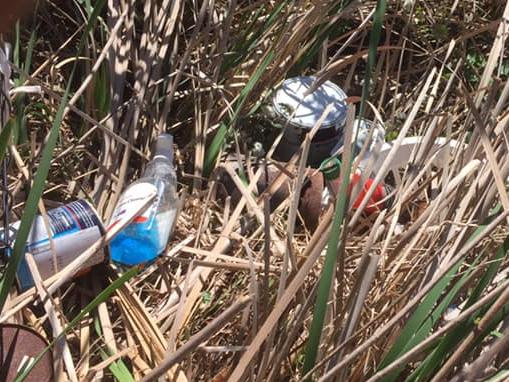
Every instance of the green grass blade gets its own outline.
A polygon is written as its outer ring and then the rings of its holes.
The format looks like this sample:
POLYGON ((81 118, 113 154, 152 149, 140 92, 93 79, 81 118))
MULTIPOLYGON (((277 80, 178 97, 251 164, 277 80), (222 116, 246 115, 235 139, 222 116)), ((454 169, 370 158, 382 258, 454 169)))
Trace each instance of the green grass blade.
POLYGON ((20 67, 20 52, 21 42, 20 25, 20 21, 18 20, 15 25, 15 40, 13 52, 13 62, 16 66, 20 67))
POLYGON ((10 119, 2 129, 0 133, 0 163, 2 163, 4 159, 7 149, 9 142, 9 138, 10 138, 13 127, 14 124, 12 119, 10 119))
POLYGON ((79 313, 63 330, 36 358, 35 361, 30 364, 30 367, 24 370, 17 375, 14 382, 20 382, 24 380, 32 369, 61 337, 65 336, 70 331, 82 320, 84 316, 88 314, 100 304, 105 302, 114 292, 133 277, 137 275, 139 271, 139 267, 133 267, 116 280, 112 282, 109 286, 102 291, 83 309, 79 313))
MULTIPOLYGON (((51 128, 30 192, 27 199, 18 232, 17 233, 12 254, 10 258, 6 269, 0 281, 0 311, 2 310, 8 295, 10 289, 14 281, 18 267, 24 255, 26 242, 34 219, 36 215, 38 202, 42 195, 51 164, 52 155, 58 139, 60 127, 69 95, 72 81, 78 60, 76 60, 70 75, 67 88, 62 98, 51 128)), ((87 27, 87 31, 82 37, 77 54, 77 57, 81 51, 89 32, 92 28, 105 3, 105 0, 99 0, 88 21, 87 27)))
POLYGON ((37 26, 32 29, 32 30, 28 44, 23 69, 24 71, 29 72, 31 66, 34 48, 37 36, 37 31, 38 27, 37 26))
MULTIPOLYGON (((502 322, 507 318, 509 311, 509 303, 506 303, 494 316, 493 318, 487 326, 485 330, 480 333, 476 333, 475 339, 469 348, 465 353, 466 356, 472 351, 478 349, 486 339, 486 337, 493 336, 493 333, 497 331, 497 329, 502 322)), ((481 314, 476 320, 472 320, 473 325, 471 331, 476 330, 477 324, 478 319, 481 318, 481 314)), ((490 310, 491 304, 483 309, 482 315, 484 315, 489 308, 490 310)))
POLYGON ((96 74, 94 81, 94 90, 95 106, 99 111, 101 119, 107 114, 110 109, 110 97, 109 86, 110 88, 108 72, 107 68, 104 63, 100 68, 96 74))
MULTIPOLYGON (((136 382, 133 376, 123 361, 120 359, 109 364, 108 368, 111 372, 117 381, 124 382, 136 382)), ((106 360, 112 356, 112 354, 108 354, 105 350, 99 349, 100 354, 102 359, 106 360)))
MULTIPOLYGON (((437 362, 434 367, 424 368, 422 364, 405 381, 428 381, 432 376, 436 374, 436 370, 442 365, 443 361, 447 360, 448 354, 449 353, 438 347, 430 355, 424 362, 436 360, 437 362)), ((454 351, 457 344, 474 330, 475 330, 477 320, 489 309, 491 305, 484 308, 472 316, 461 325, 447 335, 448 342, 454 344, 450 351, 454 351), (453 334, 457 337, 452 337, 453 334)), ((467 357, 470 352, 479 348, 486 337, 491 335, 493 332, 507 316, 509 312, 509 304, 505 304, 495 316, 484 331, 476 334, 475 341, 470 345, 469 349, 464 352, 464 356, 467 357)))
MULTIPOLYGON (((409 334, 410 339, 404 344, 400 354, 404 354, 416 346, 426 338, 440 319, 452 302, 468 281, 471 274, 475 269, 480 259, 476 259, 474 263, 469 266, 469 270, 462 271, 462 276, 448 292, 446 296, 441 299, 440 303, 433 309, 443 293, 442 287, 445 290, 450 280, 455 279, 455 272, 451 272, 444 276, 444 283, 440 283, 441 287, 430 293, 430 298, 423 307, 420 312, 416 311, 415 314, 416 321, 415 325, 411 325, 413 330, 418 326, 414 334, 409 334), (419 326, 419 318, 426 314, 427 307, 433 311, 427 315, 419 326)), ((404 366, 385 377, 382 381, 386 382, 398 380, 399 374, 404 368, 404 366)), ((456 272, 462 264, 461 261, 454 269, 456 272)), ((381 367, 387 366, 382 363, 381 367)))
POLYGON ((218 155, 225 140, 229 129, 231 125, 221 122, 220 126, 213 139, 206 153, 204 160, 204 168, 203 170, 204 176, 208 176, 212 170, 218 155))
POLYGON ((382 361, 379 366, 380 370, 392 362, 407 349, 409 343, 411 343, 412 339, 428 316, 428 313, 435 305, 445 289, 460 267, 461 263, 458 263, 431 289, 416 309, 401 331, 396 341, 382 361))
POLYGON ((25 253, 25 245, 34 219, 36 215, 38 202, 43 193, 46 180, 51 164, 52 155, 59 135, 59 130, 69 93, 69 86, 62 99, 51 129, 45 146, 42 155, 35 178, 26 202, 19 229, 17 233, 12 255, 9 260, 7 268, 0 283, 0 312, 4 305, 11 287, 14 281, 18 267, 25 253))
MULTIPOLYGON (((313 31, 309 34, 313 37, 314 41, 310 42, 310 46, 305 53, 293 66, 289 71, 290 76, 297 76, 302 75, 311 64, 316 57, 326 39, 338 31, 342 29, 341 24, 334 24, 328 25, 322 24, 315 27, 313 31)), ((340 12, 351 3, 351 0, 347 1, 338 1, 335 5, 331 4, 328 14, 331 18, 335 14, 340 12)))
MULTIPOLYGON (((123 382, 135 382, 134 378, 128 368, 125 364, 121 358, 116 361, 112 362, 108 367, 109 369, 117 380, 123 382)), ((107 360, 109 358, 114 355, 113 351, 105 344, 104 349, 100 347, 99 352, 103 361, 107 360)), ((94 318, 94 325, 96 332, 99 337, 102 337, 103 333, 100 321, 97 315, 94 318)))
MULTIPOLYGON (((341 227, 344 220, 345 207, 347 198, 347 189, 349 181, 343 181, 341 185, 329 241, 324 264, 318 287, 316 302, 308 340, 306 347, 303 373, 306 374, 314 367, 320 343, 327 306, 327 302, 335 269, 338 245, 340 241, 341 227)), ((385 12, 386 1, 382 0, 378 0, 374 18, 374 24, 370 40, 370 53, 372 57, 368 62, 363 98, 366 99, 369 93, 370 87, 365 85, 369 84, 376 57, 378 43, 380 38, 380 33, 383 22, 383 16, 385 12)), ((350 180, 351 163, 346 167, 347 171, 343 176, 344 180, 350 180)))
MULTIPOLYGON (((303 374, 307 374, 312 370, 315 365, 322 334, 325 316, 327 311, 327 304, 335 272, 339 246, 342 234, 342 228, 344 223, 350 182, 350 178, 353 160, 353 156, 344 159, 349 161, 349 165, 344 162, 340 179, 340 185, 336 202, 334 216, 331 229, 328 240, 326 254, 318 285, 315 305, 307 343, 304 355, 303 374)), ((311 381, 310 377, 305 381, 311 381)), ((353 140, 350 145, 354 145, 353 140)))
POLYGON ((346 166, 347 170, 343 178, 345 181, 340 184, 339 196, 336 203, 334 218, 328 243, 325 260, 319 282, 316 301, 311 326, 309 332, 309 336, 305 351, 305 358, 303 368, 303 374, 307 374, 313 368, 315 364, 323 328, 324 320, 327 308, 327 302, 332 281, 336 268, 335 266, 341 234, 341 230, 345 215, 345 209, 347 198, 347 193, 350 176, 351 166, 346 166))
MULTIPOLYGON (((382 370, 386 366, 391 363, 401 354, 406 345, 421 326, 428 315, 428 313, 436 303, 438 299, 442 294, 448 283, 457 271, 463 262, 460 260, 427 294, 424 298, 422 302, 416 309, 401 331, 396 341, 379 365, 379 370, 382 370)), ((474 232, 471 239, 480 234, 487 225, 483 225, 474 232)))
MULTIPOLYGON (((381 370, 394 361, 401 355, 410 350, 424 339, 443 312, 449 305, 468 277, 468 273, 463 276, 442 301, 435 310, 433 309, 451 281, 463 263, 461 259, 427 294, 408 320, 397 339, 378 367, 378 370, 381 370), (428 313, 432 311, 431 315, 428 313)), ((401 370, 397 370, 386 377, 381 381, 386 382, 396 380, 401 370)), ((486 228, 486 224, 478 228, 472 235, 471 240, 480 234, 486 228)))
POLYGON ((262 62, 248 82, 241 92, 239 97, 239 101, 232 119, 235 120, 238 116, 243 106, 251 92, 257 83, 268 66, 272 61, 275 56, 275 51, 270 51, 266 56, 262 62))
MULTIPOLYGON (((14 100, 15 119, 16 129, 13 135, 14 136, 13 143, 15 144, 27 142, 28 138, 26 123, 27 119, 26 114, 26 94, 17 94, 14 100)), ((24 64, 22 65, 23 72, 29 73, 37 34, 37 26, 32 30, 26 51, 24 64)), ((15 79, 14 82, 15 86, 19 86, 23 84, 25 77, 22 73, 20 78, 15 79)), ((20 62, 20 56, 19 47, 17 47, 16 61, 20 62)), ((18 46, 18 40, 15 44, 18 46)))
POLYGON ((208 149, 206 152, 204 160, 203 172, 204 176, 208 176, 214 167, 216 160, 231 128, 237 119, 249 95, 269 64, 273 59, 275 55, 274 51, 270 51, 266 56, 246 85, 241 92, 238 100, 236 103, 234 114, 227 123, 221 123, 221 124, 208 149))
POLYGON ((372 78, 372 72, 376 62, 378 46, 379 44, 386 6, 387 5, 385 0, 378 0, 376 8, 373 17, 373 27, 370 34, 367 65, 367 69, 363 86, 359 112, 361 119, 364 115, 365 105, 370 93, 372 78))
POLYGON ((500 370, 497 374, 492 377, 485 380, 484 382, 499 382, 506 381, 509 376, 509 369, 502 369, 504 370, 500 370))
MULTIPOLYGON (((433 352, 429 354, 426 358, 410 377, 411 380, 424 380, 434 373, 448 354, 455 349, 457 344, 463 336, 463 333, 468 332, 479 314, 476 314, 469 320, 460 325, 445 336, 435 348, 433 352)), ((488 287, 495 276, 501 263, 509 250, 509 235, 498 249, 494 261, 490 263, 489 267, 470 295, 466 303, 465 308, 467 308, 474 304, 479 298, 484 290, 488 287)))
MULTIPOLYGON (((439 322, 441 316, 451 303, 468 279, 469 272, 464 273, 462 277, 454 286, 442 300, 434 310, 433 307, 437 302, 447 286, 454 277, 458 269, 462 263, 455 267, 431 290, 423 304, 420 304, 418 309, 414 313, 412 317, 401 334, 401 341, 391 349, 391 351, 383 361, 380 366, 381 370, 385 367, 391 359, 394 359, 410 350, 425 339, 429 334, 434 326, 439 322), (431 314, 427 313, 432 310, 431 314)), ((404 369, 404 365, 400 368, 381 380, 384 382, 394 381, 398 380, 400 372, 404 369)))
POLYGON ((249 56, 259 43, 265 31, 272 27, 277 20, 282 25, 284 21, 279 17, 282 11, 292 0, 284 0, 279 3, 270 13, 266 21, 260 28, 255 31, 253 31, 257 21, 265 8, 264 6, 260 7, 253 16, 242 38, 235 45, 232 50, 234 54, 226 56, 221 67, 220 73, 224 74, 227 71, 237 66, 243 62, 245 58, 249 56))
POLYGON ((77 52, 81 52, 82 48, 82 46, 88 37, 89 32, 93 29, 97 20, 101 13, 103 8, 106 3, 106 0, 99 0, 95 2, 93 11, 90 14, 87 23, 86 33, 83 33, 82 38, 80 42, 80 47, 77 52))

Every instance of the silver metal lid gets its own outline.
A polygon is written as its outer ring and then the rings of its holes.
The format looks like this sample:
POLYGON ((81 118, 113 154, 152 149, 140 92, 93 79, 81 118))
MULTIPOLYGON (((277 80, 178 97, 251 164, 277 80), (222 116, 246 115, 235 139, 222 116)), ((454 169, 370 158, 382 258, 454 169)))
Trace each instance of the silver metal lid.
POLYGON ((288 79, 284 81, 280 88, 277 89, 272 100, 274 110, 277 115, 285 120, 291 117, 289 122, 295 126, 307 129, 311 129, 317 122, 329 104, 333 105, 332 109, 325 119, 320 128, 327 128, 333 126, 342 126, 346 118, 346 114, 347 106, 345 100, 347 97, 344 91, 336 85, 330 81, 326 81, 310 94, 305 95, 306 91, 310 88, 316 79, 314 76, 302 76, 288 79))

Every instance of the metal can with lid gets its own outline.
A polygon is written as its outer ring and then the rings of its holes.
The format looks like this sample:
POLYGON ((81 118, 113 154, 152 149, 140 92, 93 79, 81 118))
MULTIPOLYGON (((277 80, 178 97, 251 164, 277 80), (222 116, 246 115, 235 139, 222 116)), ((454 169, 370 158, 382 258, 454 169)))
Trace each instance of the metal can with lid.
POLYGON ((273 95, 269 109, 269 116, 276 125, 286 126, 283 136, 274 154, 274 159, 285 162, 289 160, 298 150, 305 136, 317 123, 327 107, 332 104, 332 108, 317 131, 311 143, 308 159, 308 165, 318 167, 322 161, 328 158, 342 138, 347 108, 345 91, 330 81, 326 81, 315 90, 307 94, 317 77, 312 76, 302 76, 286 79, 273 95))

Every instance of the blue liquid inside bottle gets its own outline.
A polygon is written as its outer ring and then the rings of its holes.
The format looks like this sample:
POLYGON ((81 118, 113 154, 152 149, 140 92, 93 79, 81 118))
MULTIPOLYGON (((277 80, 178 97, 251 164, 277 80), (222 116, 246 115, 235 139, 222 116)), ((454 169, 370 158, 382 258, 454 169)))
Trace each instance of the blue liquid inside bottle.
POLYGON ((151 262, 163 252, 168 242, 170 233, 176 215, 176 176, 172 161, 173 155, 171 147, 173 141, 170 135, 164 134, 158 137, 154 158, 148 163, 141 179, 129 186, 120 198, 113 215, 117 212, 121 214, 124 210, 129 209, 129 200, 135 199, 148 190, 153 190, 155 185, 157 195, 151 206, 141 215, 137 217, 119 233, 115 237, 110 243, 110 256, 114 262, 129 266, 151 262))
POLYGON ((153 222, 147 222, 139 223, 135 222, 130 224, 114 238, 110 244, 111 257, 113 261, 130 266, 151 261, 158 256, 158 230, 152 228, 153 222))

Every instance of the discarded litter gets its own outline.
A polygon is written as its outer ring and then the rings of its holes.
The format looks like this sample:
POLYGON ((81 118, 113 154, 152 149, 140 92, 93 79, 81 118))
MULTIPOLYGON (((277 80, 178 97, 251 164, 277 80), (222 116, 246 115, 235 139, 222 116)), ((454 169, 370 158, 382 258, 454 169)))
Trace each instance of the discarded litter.
MULTIPOLYGON (((164 134, 157 139, 154 157, 148 164, 142 178, 129 186, 120 197, 107 228, 123 221, 138 210, 140 202, 146 201, 148 195, 157 195, 154 201, 142 215, 138 216, 112 240, 109 251, 111 260, 126 265, 134 265, 149 262, 162 252, 167 244, 176 214, 176 176, 173 164, 172 135, 164 134)), ((47 279, 68 265, 93 244, 105 236, 106 230, 98 214, 89 202, 84 200, 78 200, 48 211, 47 215, 49 226, 47 231, 42 215, 36 215, 27 240, 26 251, 33 255, 42 279, 47 279)), ((21 291, 34 286, 32 275, 25 259, 23 257, 17 272, 17 278, 21 291)), ((108 248, 98 251, 82 265, 81 272, 107 260, 108 248)), ((20 225, 20 220, 9 225, 9 232, 6 236, 0 228, 0 237, 8 245, 14 241, 20 225)))
MULTIPOLYGON (((54 249, 54 255, 42 215, 37 215, 34 221, 27 240, 26 251, 32 254, 42 278, 46 279, 73 261, 76 257, 104 235, 105 231, 102 223, 95 209, 86 200, 78 200, 48 211, 47 216, 54 249)), ((31 273, 24 257, 17 272, 20 288, 24 290, 34 285, 31 273)), ((105 260, 104 252, 99 251, 83 265, 84 270, 105 260)), ((19 221, 9 225, 9 240, 14 241, 19 227, 19 221)), ((2 229, 0 236, 5 237, 2 229)))
POLYGON ((331 109, 319 127, 311 143, 308 159, 308 166, 318 167, 321 162, 332 154, 334 148, 341 140, 346 117, 347 105, 345 101, 347 97, 343 90, 329 80, 325 82, 312 92, 307 94, 316 79, 314 76, 296 77, 285 80, 281 86, 276 90, 271 103, 266 109, 267 116, 275 124, 281 127, 287 126, 273 158, 283 162, 287 161, 298 151, 305 136, 318 122, 327 107, 331 104, 331 109))
POLYGON ((157 194, 155 201, 143 214, 137 217, 113 239, 110 245, 111 260, 124 265, 135 265, 152 261, 163 251, 167 244, 176 214, 176 175, 173 163, 173 137, 169 134, 163 134, 158 137, 153 158, 147 165, 142 177, 127 188, 121 196, 116 206, 110 221, 109 227, 124 214, 131 209, 134 202, 138 199, 155 190, 157 194))
MULTIPOLYGON (((306 136, 314 126, 318 124, 325 110, 330 107, 329 113, 324 119, 314 135, 310 145, 307 163, 309 167, 322 170, 313 173, 307 180, 302 189, 299 210, 307 228, 312 231, 316 228, 321 214, 339 190, 339 160, 344 144, 344 131, 347 107, 346 100, 347 96, 342 89, 330 81, 326 81, 310 93, 316 78, 312 76, 304 77, 287 78, 274 93, 262 116, 274 129, 284 128, 281 140, 275 150, 273 157, 276 162, 288 162, 299 150, 306 136), (322 168, 323 164, 337 160, 335 169, 322 168)), ((353 136, 356 138, 353 147, 354 156, 362 155, 361 165, 351 179, 350 192, 355 186, 361 179, 361 175, 373 152, 385 145, 385 131, 381 125, 365 119, 356 119, 353 124, 353 136)), ((369 215, 385 207, 383 200, 387 197, 387 189, 382 181, 376 188, 364 211, 369 215)), ((257 186, 259 192, 264 191, 280 172, 274 162, 269 162, 261 176, 257 186)), ((274 191, 269 203, 272 211, 290 194, 289 182, 283 182, 279 188, 274 191)), ((222 176, 221 180, 232 196, 233 202, 241 197, 229 176, 222 176)), ((353 209, 358 208, 367 190, 374 180, 369 175, 353 204, 353 209)), ((237 156, 232 156, 234 165, 238 168, 237 156)))

